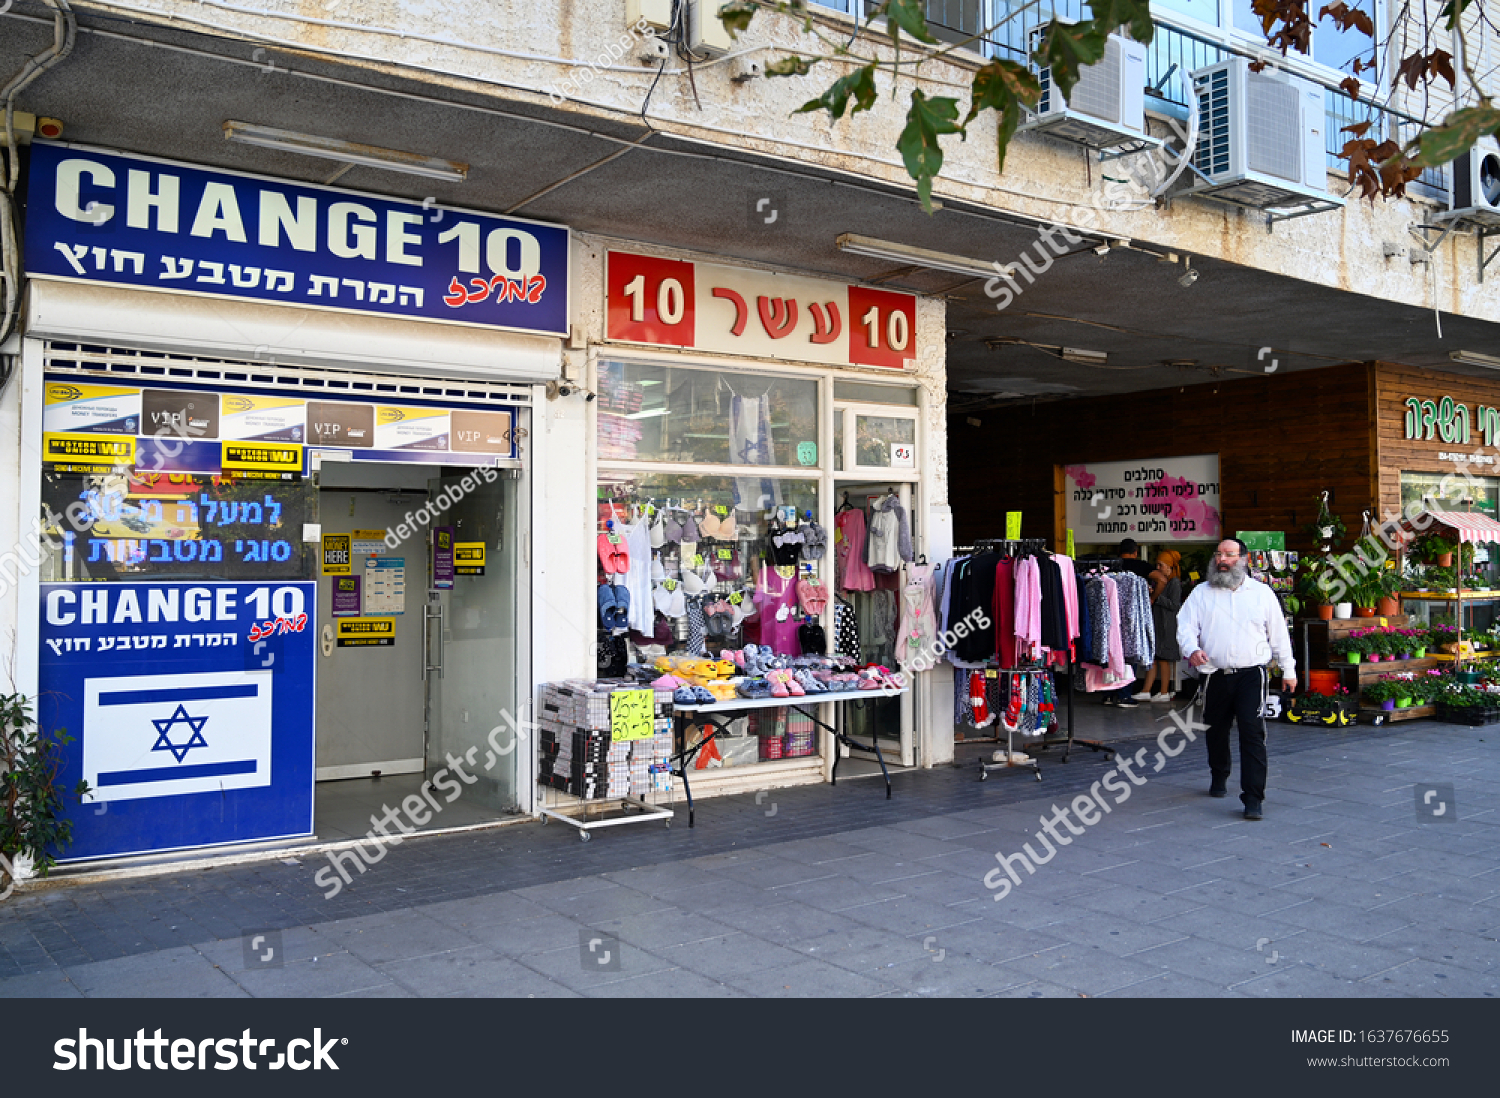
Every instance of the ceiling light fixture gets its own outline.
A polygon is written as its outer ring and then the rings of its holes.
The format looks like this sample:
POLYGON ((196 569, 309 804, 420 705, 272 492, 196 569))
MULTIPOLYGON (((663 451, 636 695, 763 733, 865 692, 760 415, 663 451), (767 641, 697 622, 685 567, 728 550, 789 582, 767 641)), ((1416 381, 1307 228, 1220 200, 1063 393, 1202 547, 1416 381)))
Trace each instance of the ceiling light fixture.
POLYGON ((346 164, 366 166, 452 182, 463 182, 468 178, 469 164, 315 135, 305 134, 230 120, 223 123, 224 137, 232 142, 338 161, 346 164))
POLYGON ((1476 352, 1461 350, 1456 350, 1449 353, 1449 358, 1456 363, 1481 367, 1500 371, 1500 358, 1476 352))
POLYGON ((892 242, 846 233, 836 237, 835 246, 845 253, 912 265, 980 278, 995 278, 1001 269, 998 264, 892 242))
POLYGON ((1185 262, 1186 270, 1177 280, 1180 285, 1185 288, 1191 287, 1199 278, 1199 272, 1192 269, 1190 265, 1190 258, 1185 262))
POLYGON ((1065 361, 1079 364, 1101 366, 1107 363, 1108 356, 1106 352, 1067 347, 1062 347, 1059 356, 1065 361))

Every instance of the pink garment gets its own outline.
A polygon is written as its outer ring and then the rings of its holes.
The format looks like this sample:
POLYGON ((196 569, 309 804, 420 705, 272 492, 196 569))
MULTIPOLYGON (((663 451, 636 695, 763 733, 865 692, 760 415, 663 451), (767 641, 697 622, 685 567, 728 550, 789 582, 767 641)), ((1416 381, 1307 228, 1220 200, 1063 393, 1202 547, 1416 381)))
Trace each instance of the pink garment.
POLYGON ((1084 684, 1086 693, 1117 689, 1123 683, 1124 675, 1123 646, 1120 633, 1118 588, 1113 577, 1103 576, 1102 580, 1106 595, 1106 605, 1111 618, 1108 637, 1107 667, 1101 667, 1091 664, 1084 664, 1084 684))
POLYGON ((1076 573, 1072 559, 1062 554, 1054 554, 1053 559, 1058 565, 1061 573, 1062 591, 1065 609, 1065 619, 1067 634, 1070 643, 1079 636, 1080 626, 1076 573))
POLYGON ((836 549, 839 577, 839 586, 848 591, 869 591, 875 588, 874 574, 865 561, 866 526, 864 512, 856 507, 839 513, 836 519, 836 549))
POLYGON ((928 565, 912 565, 909 570, 909 577, 900 595, 901 612, 896 649, 896 661, 904 668, 920 660, 929 663, 935 658, 937 631, 934 597, 933 567, 928 565))
POLYGON ((1017 658, 1022 661, 1039 659, 1041 645, 1041 597, 1040 572, 1036 560, 1031 557, 1022 557, 1017 562, 1014 577, 1015 632, 1017 639, 1017 658))
POLYGON ((763 563, 755 597, 759 612, 757 617, 746 623, 747 630, 752 622, 758 622, 758 643, 769 646, 778 655, 798 656, 802 654, 797 630, 802 619, 799 613, 795 578, 786 578, 769 564, 763 563), (778 611, 783 605, 789 609, 784 621, 777 621, 778 611))

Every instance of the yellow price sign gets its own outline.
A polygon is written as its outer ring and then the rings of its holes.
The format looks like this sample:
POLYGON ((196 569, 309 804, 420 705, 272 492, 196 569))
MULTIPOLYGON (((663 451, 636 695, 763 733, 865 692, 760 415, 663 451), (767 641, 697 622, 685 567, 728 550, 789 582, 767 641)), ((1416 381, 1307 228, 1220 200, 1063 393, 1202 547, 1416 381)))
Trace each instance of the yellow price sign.
POLYGON ((1066 532, 1066 556, 1073 559, 1076 555, 1075 546, 1074 532, 1072 528, 1068 528, 1066 532))
POLYGON ((1006 512, 1006 534, 1005 536, 1007 540, 1018 540, 1021 535, 1021 528, 1022 512, 1006 512))
POLYGON ((649 739, 653 734, 654 691, 649 689, 613 691, 610 696, 611 738, 614 742, 649 739))

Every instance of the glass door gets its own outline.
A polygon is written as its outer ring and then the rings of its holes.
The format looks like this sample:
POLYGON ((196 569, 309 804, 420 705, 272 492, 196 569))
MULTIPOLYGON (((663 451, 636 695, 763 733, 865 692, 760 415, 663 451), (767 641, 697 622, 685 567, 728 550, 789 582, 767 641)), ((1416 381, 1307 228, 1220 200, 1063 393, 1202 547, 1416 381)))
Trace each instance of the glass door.
POLYGON ((464 800, 502 812, 519 809, 519 773, 531 746, 517 737, 517 727, 524 718, 518 686, 523 657, 518 628, 518 531, 522 522, 519 482, 493 470, 468 470, 429 481, 429 508, 438 514, 430 531, 429 573, 424 607, 426 707, 426 769, 429 777, 444 768, 464 782, 464 800))

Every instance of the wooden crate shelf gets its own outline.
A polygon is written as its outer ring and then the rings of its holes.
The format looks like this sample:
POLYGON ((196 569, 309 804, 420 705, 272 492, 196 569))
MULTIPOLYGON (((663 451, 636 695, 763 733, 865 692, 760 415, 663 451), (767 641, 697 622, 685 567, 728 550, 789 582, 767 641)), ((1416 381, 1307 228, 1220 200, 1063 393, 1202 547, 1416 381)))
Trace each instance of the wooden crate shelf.
POLYGON ((1415 705, 1402 709, 1386 710, 1379 707, 1360 706, 1359 712, 1360 718, 1371 719, 1379 716, 1390 722, 1436 717, 1436 707, 1433 703, 1423 705, 1415 705))

